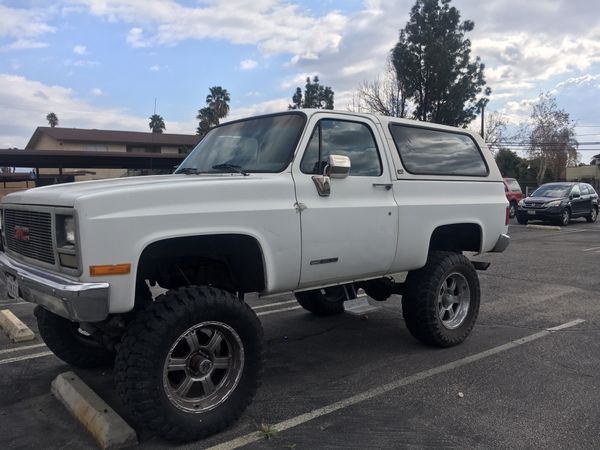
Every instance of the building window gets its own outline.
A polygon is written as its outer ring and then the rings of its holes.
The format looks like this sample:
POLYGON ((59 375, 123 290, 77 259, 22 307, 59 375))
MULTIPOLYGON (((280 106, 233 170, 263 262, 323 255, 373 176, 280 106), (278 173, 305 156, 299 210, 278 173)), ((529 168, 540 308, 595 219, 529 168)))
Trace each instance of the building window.
POLYGON ((149 145, 145 146, 137 145, 127 145, 126 150, 127 152, 136 153, 161 153, 161 147, 156 145, 155 146, 149 145))
POLYGON ((86 144, 85 147, 85 151, 90 151, 107 152, 108 150, 108 145, 104 144, 86 144))

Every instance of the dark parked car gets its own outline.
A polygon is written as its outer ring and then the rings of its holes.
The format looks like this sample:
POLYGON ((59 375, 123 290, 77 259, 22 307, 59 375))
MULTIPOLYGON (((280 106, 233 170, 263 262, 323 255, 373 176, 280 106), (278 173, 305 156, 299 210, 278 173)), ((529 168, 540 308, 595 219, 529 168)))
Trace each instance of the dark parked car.
POLYGON ((571 218, 584 217, 590 222, 595 222, 598 214, 598 195, 592 186, 586 183, 566 182, 548 183, 541 186, 528 197, 519 202, 516 214, 518 223, 525 224, 531 220, 551 221, 564 226, 568 225, 571 218))
POLYGON ((523 194, 520 186, 517 180, 513 178, 503 178, 503 180, 506 197, 510 205, 509 214, 511 218, 515 216, 517 208, 518 202, 523 198, 523 194))

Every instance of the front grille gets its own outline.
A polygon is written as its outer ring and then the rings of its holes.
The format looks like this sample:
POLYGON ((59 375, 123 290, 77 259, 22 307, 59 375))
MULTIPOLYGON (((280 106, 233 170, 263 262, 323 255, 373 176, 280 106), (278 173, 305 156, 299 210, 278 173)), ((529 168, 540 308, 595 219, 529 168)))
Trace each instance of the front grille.
POLYGON ((544 203, 529 202, 525 202, 525 207, 530 208, 542 208, 544 207, 544 203))
POLYGON ((5 209, 4 214, 5 237, 8 249, 23 256, 49 264, 54 265, 55 261, 52 234, 52 219, 51 214, 47 212, 31 211, 27 210, 5 209))

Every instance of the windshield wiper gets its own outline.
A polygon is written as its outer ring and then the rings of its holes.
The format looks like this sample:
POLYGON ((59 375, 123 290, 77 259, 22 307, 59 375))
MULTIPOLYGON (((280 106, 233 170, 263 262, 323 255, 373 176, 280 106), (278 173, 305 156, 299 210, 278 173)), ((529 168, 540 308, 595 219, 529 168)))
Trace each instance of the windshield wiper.
POLYGON ((176 174, 187 174, 185 175, 194 174, 200 174, 200 171, 199 173, 198 169, 191 167, 184 167, 186 168, 182 168, 177 171, 176 174))
POLYGON ((249 176, 249 173, 245 172, 240 166, 226 163, 222 163, 222 164, 213 165, 212 168, 217 170, 224 171, 233 172, 241 174, 245 176, 249 176))

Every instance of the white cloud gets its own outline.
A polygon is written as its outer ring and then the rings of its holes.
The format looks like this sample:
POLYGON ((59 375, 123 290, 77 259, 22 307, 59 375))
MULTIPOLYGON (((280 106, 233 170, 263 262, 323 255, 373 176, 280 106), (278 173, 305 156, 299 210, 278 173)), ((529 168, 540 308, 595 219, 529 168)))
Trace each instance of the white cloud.
POLYGON ((245 59, 247 60, 242 60, 240 63, 240 69, 243 70, 251 70, 257 67, 258 66, 258 62, 254 60, 250 59, 245 59))
POLYGON ((281 89, 287 89, 299 87, 305 87, 307 77, 312 79, 315 76, 319 76, 318 72, 313 73, 300 73, 284 79, 280 84, 281 89))
POLYGON ((83 55, 87 54, 87 50, 86 46, 81 45, 77 45, 73 48, 73 52, 78 55, 83 55))
POLYGON ((151 71, 155 71, 156 72, 165 70, 169 70, 169 66, 167 65, 162 66, 157 64, 155 64, 149 67, 150 72, 151 71))
POLYGON ((95 96, 101 96, 103 95, 103 91, 99 88, 95 88, 91 89, 90 93, 95 96))
POLYGON ((0 47, 0 51, 22 50, 29 49, 33 49, 44 48, 48 46, 48 44, 44 42, 28 39, 18 39, 10 43, 0 47))
POLYGON ((298 5, 279 0, 259 0, 251 2, 244 0, 229 0, 225 2, 205 1, 194 7, 183 5, 173 0, 73 0, 82 5, 86 5, 92 14, 105 18, 110 21, 121 21, 135 26, 128 32, 127 41, 132 47, 146 47, 152 45, 169 45, 190 39, 225 39, 232 43, 255 45, 266 55, 289 53, 296 55, 314 55, 337 51, 342 38, 342 34, 348 23, 347 17, 335 11, 321 16, 314 16, 298 5))
POLYGON ((46 18, 46 13, 38 10, 21 9, 13 8, 0 4, 0 37, 6 37, 20 39, 38 37, 44 34, 54 32, 55 28, 49 25, 45 22, 46 18))
POLYGON ((225 120, 228 121, 251 116, 276 112, 286 111, 290 102, 284 98, 279 98, 254 104, 249 106, 237 108, 232 108, 229 115, 225 120))
MULTIPOLYGON (((56 85, 49 85, 20 76, 0 73, 0 84, 3 88, 0 92, 0 148, 16 147, 23 148, 31 136, 36 127, 46 125, 45 116, 50 111, 55 112, 59 118, 61 126, 69 127, 144 131, 148 131, 148 119, 131 114, 126 109, 115 107, 102 108, 89 103, 78 97, 72 89, 56 85)), ((186 122, 179 122, 168 120, 167 124, 169 133, 193 133, 197 125, 193 120, 186 122)))
POLYGON ((150 46, 151 44, 144 36, 144 32, 142 28, 136 27, 130 29, 126 38, 128 44, 135 48, 142 48, 150 46))
POLYGON ((90 60, 72 60, 68 59, 64 62, 65 66, 81 67, 86 68, 92 68, 100 65, 100 61, 90 60))

